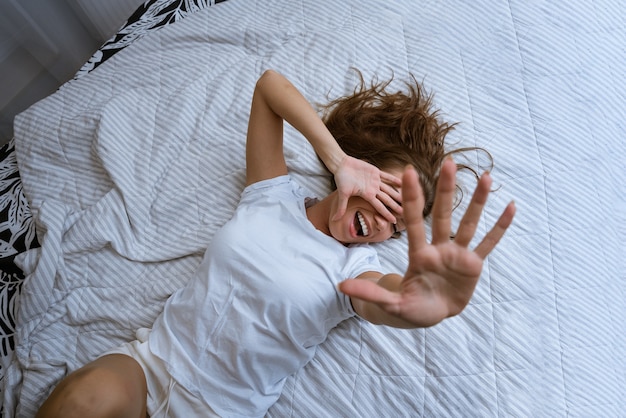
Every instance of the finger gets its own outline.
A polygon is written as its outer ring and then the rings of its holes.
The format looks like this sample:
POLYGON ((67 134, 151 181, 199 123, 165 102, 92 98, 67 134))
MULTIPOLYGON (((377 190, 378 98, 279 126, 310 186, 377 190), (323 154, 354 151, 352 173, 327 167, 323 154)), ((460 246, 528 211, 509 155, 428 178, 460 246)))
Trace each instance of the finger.
POLYGON ((399 303, 400 298, 399 294, 388 290, 369 280, 361 279, 349 279, 339 283, 339 289, 346 295, 383 306, 395 305, 399 303))
POLYGON ((380 172, 380 177, 382 181, 391 185, 400 186, 402 185, 402 180, 396 176, 387 172, 383 171, 380 172))
POLYGON ((393 200, 397 203, 401 202, 402 200, 400 189, 386 183, 381 183, 380 187, 380 191, 386 194, 393 200))
POLYGON ((404 220, 406 227, 408 237, 409 253, 409 260, 413 259, 412 254, 419 251, 422 248, 427 245, 424 226, 424 222, 422 214, 424 205, 423 193, 419 183, 416 170, 412 167, 407 167, 404 172, 402 181, 403 185, 402 192, 402 196, 404 212, 404 220))
POLYGON ((483 259, 494 249, 512 222, 515 215, 516 209, 514 202, 510 202, 507 206, 494 226, 483 239, 474 251, 483 259))
POLYGON ((456 165, 451 158, 447 158, 443 163, 437 184, 435 198, 432 211, 432 243, 436 245, 449 241, 451 226, 451 216, 453 208, 453 204, 456 188, 456 165))
POLYGON ((489 194, 492 182, 489 173, 484 173, 479 180, 469 205, 460 223, 454 242, 463 247, 467 247, 475 234, 480 217, 483 210, 489 194))
POLYGON ((386 205, 381 202, 378 197, 377 197, 369 201, 369 202, 378 213, 382 216, 388 221, 396 224, 397 220, 395 216, 386 205))
POLYGON ((380 201, 388 207, 390 211, 396 214, 402 214, 403 209, 401 204, 402 198, 400 192, 390 186, 382 185, 380 191, 377 196, 380 201))

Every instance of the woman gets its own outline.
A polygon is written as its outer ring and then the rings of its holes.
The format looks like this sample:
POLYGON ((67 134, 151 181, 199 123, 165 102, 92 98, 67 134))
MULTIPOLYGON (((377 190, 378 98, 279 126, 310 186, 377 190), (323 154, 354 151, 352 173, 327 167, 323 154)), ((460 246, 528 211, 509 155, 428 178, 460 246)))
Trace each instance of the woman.
MULTIPOLYGON (((373 323, 403 328, 428 327, 460 312, 470 300, 481 271, 483 261, 511 224, 515 209, 512 203, 507 206, 497 223, 473 251, 468 249, 491 186, 489 174, 482 175, 454 239, 450 240, 450 218, 456 194, 455 165, 451 159, 430 161, 441 166, 432 207, 432 243, 426 243, 423 219, 426 199, 415 168, 408 167, 404 152, 390 150, 385 158, 363 156, 380 164, 380 168, 346 154, 306 99, 282 76, 270 70, 259 79, 252 101, 246 145, 247 184, 233 218, 217 232, 193 278, 170 298, 151 330, 139 330, 135 341, 110 352, 72 374, 61 382, 42 406, 38 416, 142 417, 149 416, 209 416, 240 417, 262 416, 279 397, 285 378, 305 365, 332 328, 354 314, 373 323), (306 194, 289 176, 283 153, 282 132, 284 119, 305 135, 327 168, 332 172, 338 189, 320 201, 305 203, 306 194), (383 241, 404 230, 409 235, 408 268, 404 274, 382 274, 374 248, 365 244, 383 241)), ((446 128, 428 136, 442 148, 446 128)))

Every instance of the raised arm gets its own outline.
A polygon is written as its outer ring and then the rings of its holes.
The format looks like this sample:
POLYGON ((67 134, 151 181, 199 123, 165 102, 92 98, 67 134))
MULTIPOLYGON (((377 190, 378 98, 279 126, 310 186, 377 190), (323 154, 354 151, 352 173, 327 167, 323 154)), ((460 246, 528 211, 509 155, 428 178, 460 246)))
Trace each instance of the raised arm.
POLYGON ((432 214, 432 243, 426 241, 422 214, 423 199, 415 169, 406 169, 403 176, 403 194, 404 216, 408 237, 408 267, 405 275, 393 274, 383 275, 372 272, 361 275, 360 279, 343 281, 339 288, 351 297, 354 308, 359 315, 373 323, 403 328, 425 327, 435 325, 444 319, 459 314, 470 300, 481 273, 484 259, 495 247, 513 220, 516 209, 512 201, 506 208, 496 223, 474 250, 467 248, 475 233, 478 222, 490 191, 491 179, 487 173, 480 178, 469 206, 464 215, 454 240, 450 240, 451 218, 455 189, 456 166, 452 160, 447 160, 442 167, 432 214))
POLYGON ((399 185, 400 180, 389 174, 381 171, 369 164, 346 155, 337 143, 313 107, 287 79, 275 71, 268 70, 258 80, 253 97, 247 135, 246 152, 247 176, 247 185, 287 173, 283 150, 283 121, 287 121, 307 138, 325 165, 335 177, 341 199, 337 216, 342 216, 349 196, 358 195, 369 201, 382 215, 394 223, 395 218, 388 208, 397 213, 401 213, 402 209, 396 201, 399 197, 391 185, 399 185))

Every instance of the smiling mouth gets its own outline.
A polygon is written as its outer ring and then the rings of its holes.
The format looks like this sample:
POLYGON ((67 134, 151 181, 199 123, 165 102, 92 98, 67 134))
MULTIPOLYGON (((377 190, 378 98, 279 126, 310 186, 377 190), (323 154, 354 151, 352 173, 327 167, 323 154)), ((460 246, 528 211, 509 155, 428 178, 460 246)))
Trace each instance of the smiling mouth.
POLYGON ((363 216, 360 212, 357 211, 355 215, 354 223, 357 234, 357 236, 362 236, 367 237, 369 234, 369 232, 363 216))

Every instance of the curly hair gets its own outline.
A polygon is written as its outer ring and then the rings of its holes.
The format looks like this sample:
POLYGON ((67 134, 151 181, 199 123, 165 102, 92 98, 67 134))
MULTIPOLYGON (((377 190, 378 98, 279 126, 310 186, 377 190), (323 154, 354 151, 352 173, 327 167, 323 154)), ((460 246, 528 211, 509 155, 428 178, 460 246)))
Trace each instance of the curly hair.
MULTIPOLYGON (((360 82, 351 95, 337 98, 322 106, 323 119, 327 127, 347 155, 367 161, 382 170, 403 168, 409 164, 415 167, 418 172, 425 199, 423 214, 425 218, 429 216, 433 205, 436 185, 441 165, 447 156, 473 150, 485 151, 492 163, 491 155, 483 149, 476 147, 460 148, 449 151, 445 151, 445 137, 457 125, 440 120, 440 110, 433 107, 433 95, 428 93, 412 74, 411 81, 405 82, 406 91, 389 92, 388 88, 394 78, 381 82, 374 78, 368 87, 360 71, 355 70, 360 78, 360 82)), ((478 178, 478 171, 467 165, 457 163, 457 169, 468 169, 478 178)), ((457 207, 462 197, 462 190, 457 183, 457 207)))

